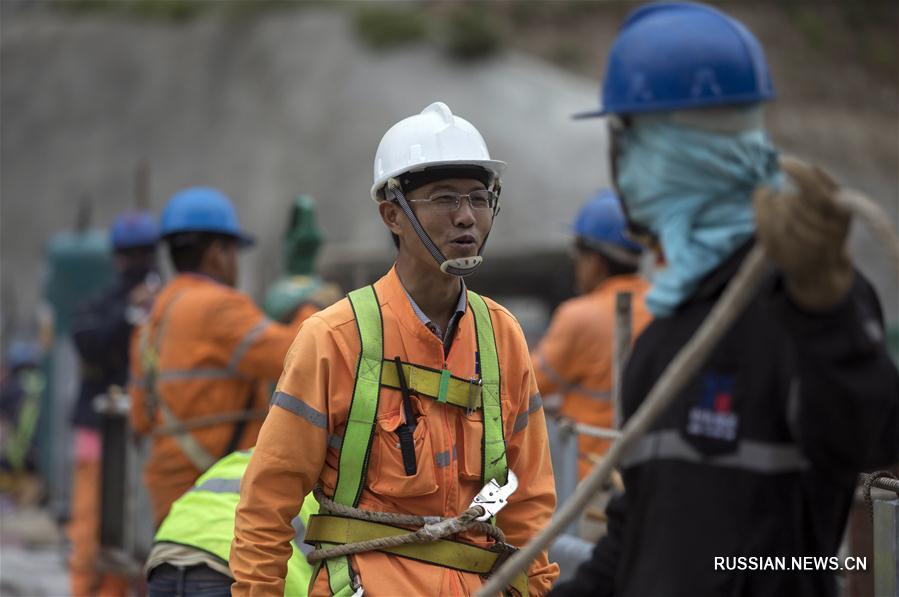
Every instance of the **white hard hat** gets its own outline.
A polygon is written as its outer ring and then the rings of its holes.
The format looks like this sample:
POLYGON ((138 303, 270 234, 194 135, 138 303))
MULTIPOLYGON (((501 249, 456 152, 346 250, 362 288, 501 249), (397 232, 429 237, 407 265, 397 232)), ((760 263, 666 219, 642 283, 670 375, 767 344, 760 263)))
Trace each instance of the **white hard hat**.
POLYGON ((493 183, 500 178, 506 162, 491 160, 485 141, 476 128, 466 120, 454 115, 445 103, 435 102, 428 106, 419 114, 405 118, 390 128, 383 137, 378 147, 374 162, 373 174, 374 182, 371 188, 371 198, 379 202, 378 193, 391 178, 407 173, 419 171, 429 167, 458 165, 482 167, 490 173, 493 183))

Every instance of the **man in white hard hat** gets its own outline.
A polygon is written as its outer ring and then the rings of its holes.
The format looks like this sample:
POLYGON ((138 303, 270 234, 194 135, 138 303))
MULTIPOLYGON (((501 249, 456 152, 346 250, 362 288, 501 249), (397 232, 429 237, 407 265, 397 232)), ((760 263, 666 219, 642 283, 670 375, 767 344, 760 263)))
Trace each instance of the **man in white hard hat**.
MULTIPOLYGON (((471 530, 436 542, 327 558, 310 584, 310 595, 472 595, 513 546, 522 546, 548 522, 556 503, 542 406, 524 338, 516 319, 503 307, 466 289, 462 278, 477 268, 497 210, 503 162, 492 160, 480 132, 439 101, 395 125, 384 136, 376 154, 371 194, 399 249, 395 266, 374 285, 351 292, 348 297, 305 321, 286 359, 284 371, 243 482, 230 563, 236 595, 281 593, 294 531, 290 524, 307 494, 317 485, 323 489, 322 512, 335 509, 327 500, 352 508, 355 516, 318 515, 310 520, 305 540, 321 548, 403 533, 394 526, 370 522, 372 512, 431 517, 454 517, 468 509, 479 492, 504 508, 487 507, 486 521, 496 526, 471 530)), ((559 572, 543 553, 509 588, 520 594, 545 594, 559 572)))

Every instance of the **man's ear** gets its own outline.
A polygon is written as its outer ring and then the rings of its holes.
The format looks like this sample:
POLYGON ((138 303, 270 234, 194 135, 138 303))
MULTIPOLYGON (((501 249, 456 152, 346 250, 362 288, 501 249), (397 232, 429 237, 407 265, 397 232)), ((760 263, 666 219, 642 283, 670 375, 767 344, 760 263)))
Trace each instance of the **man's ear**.
POLYGON ((202 261, 205 268, 217 271, 222 260, 223 247, 221 239, 214 239, 207 247, 203 256, 202 261))
POLYGON ((402 229, 399 223, 400 218, 405 217, 398 205, 394 203, 386 201, 381 201, 378 206, 380 215, 384 223, 393 234, 400 235, 402 231, 402 229))

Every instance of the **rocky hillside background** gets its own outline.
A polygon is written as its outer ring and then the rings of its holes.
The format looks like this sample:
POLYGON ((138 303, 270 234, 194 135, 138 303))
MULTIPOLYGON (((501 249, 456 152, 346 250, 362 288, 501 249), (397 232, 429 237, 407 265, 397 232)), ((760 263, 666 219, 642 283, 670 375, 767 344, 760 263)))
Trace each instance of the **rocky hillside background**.
MULTIPOLYGON (((471 4, 445 2, 409 3, 184 2, 155 0, 46 2, 0 1, 0 243, 4 319, 27 320, 40 291, 43 248, 51 234, 72 227, 80 204, 91 203, 94 226, 107 226, 115 213, 134 203, 134 168, 143 159, 150 165, 150 207, 158 210, 173 191, 191 184, 212 184, 235 198, 244 223, 262 242, 244 258, 242 285, 257 296, 279 273, 279 244, 289 199, 302 192, 315 196, 320 207, 320 221, 329 242, 321 258, 324 271, 338 271, 363 258, 389 260, 392 248, 368 196, 373 155, 382 134, 392 123, 440 98, 481 129, 495 157, 508 161, 502 212, 491 237, 489 255, 511 259, 562 251, 568 241, 564 225, 593 190, 608 184, 603 125, 598 121, 572 122, 570 114, 596 106, 605 53, 631 3, 542 2, 471 4)), ((725 3, 724 8, 745 21, 765 45, 780 98, 769 110, 770 131, 781 147, 825 166, 846 183, 877 197, 894 221, 899 217, 899 125, 899 82, 897 78, 897 11, 891 3, 791 3, 725 3)), ((854 230, 852 245, 862 267, 875 281, 890 319, 899 320, 899 292, 882 247, 862 230, 854 230)))

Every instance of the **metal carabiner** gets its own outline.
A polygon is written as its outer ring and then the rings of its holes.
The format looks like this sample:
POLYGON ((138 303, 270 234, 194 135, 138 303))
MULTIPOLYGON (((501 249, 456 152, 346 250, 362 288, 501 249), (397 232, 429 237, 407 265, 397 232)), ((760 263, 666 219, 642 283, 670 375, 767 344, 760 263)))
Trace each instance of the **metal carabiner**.
POLYGON ((474 498, 469 507, 479 506, 484 509, 484 514, 478 517, 477 520, 482 521, 486 521, 494 516, 507 505, 508 499, 518 488, 518 478, 510 468, 508 471, 508 481, 505 485, 500 486, 495 479, 491 479, 474 498))

